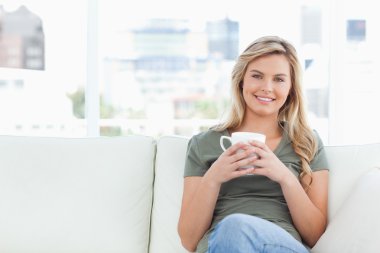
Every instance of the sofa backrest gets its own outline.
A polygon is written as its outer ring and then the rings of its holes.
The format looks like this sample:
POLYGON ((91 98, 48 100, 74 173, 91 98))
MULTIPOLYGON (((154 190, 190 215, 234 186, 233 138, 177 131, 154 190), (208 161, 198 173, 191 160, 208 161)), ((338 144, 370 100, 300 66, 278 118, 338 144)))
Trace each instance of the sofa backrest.
POLYGON ((183 171, 187 146, 188 138, 177 136, 164 136, 159 139, 157 143, 157 151, 155 167, 154 196, 152 215, 150 249, 149 253, 176 253, 187 252, 181 245, 180 239, 177 232, 177 224, 180 210, 183 187, 183 171))
POLYGON ((327 146, 326 149, 330 170, 329 193, 329 219, 332 219, 346 198, 349 197, 350 191, 355 185, 358 178, 373 167, 380 167, 380 144, 367 144, 365 145, 337 146, 327 146))
POLYGON ((0 136, 0 252, 41 252, 61 252, 68 253, 89 252, 93 253, 119 252, 148 253, 153 177, 153 163, 155 155, 155 139, 144 136, 134 136, 111 138, 86 138, 80 139, 0 136))

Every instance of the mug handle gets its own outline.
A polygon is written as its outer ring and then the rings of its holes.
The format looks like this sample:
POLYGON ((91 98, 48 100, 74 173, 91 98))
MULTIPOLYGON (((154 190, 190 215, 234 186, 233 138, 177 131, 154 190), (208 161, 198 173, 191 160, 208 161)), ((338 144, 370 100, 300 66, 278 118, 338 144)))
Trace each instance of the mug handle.
POLYGON ((227 136, 221 136, 220 141, 220 145, 224 152, 225 150, 226 152, 226 148, 224 146, 224 142, 223 144, 224 139, 228 139, 232 144, 231 137, 227 136))

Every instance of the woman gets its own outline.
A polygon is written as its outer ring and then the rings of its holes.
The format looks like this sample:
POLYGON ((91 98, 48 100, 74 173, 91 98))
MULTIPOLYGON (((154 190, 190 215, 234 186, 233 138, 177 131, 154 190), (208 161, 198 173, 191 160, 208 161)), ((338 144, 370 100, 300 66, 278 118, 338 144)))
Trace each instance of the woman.
POLYGON ((232 72, 232 103, 228 117, 223 123, 207 131, 192 137, 189 143, 185 168, 184 190, 178 230, 183 245, 188 251, 207 252, 245 252, 308 252, 308 247, 313 247, 325 230, 327 221, 328 169, 323 144, 316 131, 311 130, 307 122, 301 86, 301 69, 294 47, 287 41, 279 37, 267 36, 254 41, 239 57, 232 72), (219 138, 224 135, 228 136, 237 131, 262 133, 266 135, 266 143, 252 141, 248 144, 239 143, 232 145, 224 152, 219 145, 219 138), (255 168, 239 171, 238 167, 252 164, 255 168), (237 149, 245 149, 237 154, 237 149), (259 155, 252 157, 252 152, 259 155))

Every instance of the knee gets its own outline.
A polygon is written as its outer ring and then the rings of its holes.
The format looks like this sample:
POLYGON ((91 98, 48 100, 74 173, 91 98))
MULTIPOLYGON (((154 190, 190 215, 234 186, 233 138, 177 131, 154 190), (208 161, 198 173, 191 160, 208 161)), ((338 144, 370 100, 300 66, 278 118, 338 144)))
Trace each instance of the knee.
POLYGON ((224 228, 227 229, 235 230, 236 229, 240 230, 245 223, 247 223, 247 217, 249 217, 248 215, 244 214, 232 214, 227 216, 220 222, 220 224, 219 225, 224 228))
POLYGON ((249 219, 251 219, 251 216, 243 214, 232 214, 227 216, 217 225, 215 230, 216 234, 221 235, 223 235, 223 240, 230 239, 237 237, 240 237, 240 235, 250 233, 252 233, 248 231, 252 230, 249 219))
POLYGON ((249 224, 249 215, 241 214, 232 214, 227 216, 218 224, 213 232, 210 237, 209 242, 209 248, 210 252, 219 252, 219 249, 224 249, 223 253, 224 252, 249 252, 244 250, 246 246, 251 244, 251 240, 256 236, 249 224))

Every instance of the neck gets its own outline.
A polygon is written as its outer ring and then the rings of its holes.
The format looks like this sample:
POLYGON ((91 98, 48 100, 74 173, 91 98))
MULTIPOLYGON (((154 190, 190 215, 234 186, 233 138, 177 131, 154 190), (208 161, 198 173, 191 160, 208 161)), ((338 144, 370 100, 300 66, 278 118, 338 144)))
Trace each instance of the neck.
POLYGON ((276 117, 265 117, 255 116, 251 115, 249 118, 247 115, 244 118, 242 125, 238 128, 233 130, 234 131, 239 131, 254 132, 261 133, 266 135, 268 139, 277 137, 282 134, 282 131, 277 119, 277 115, 276 117))

